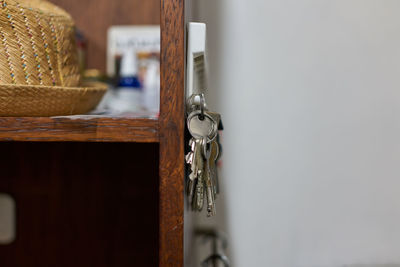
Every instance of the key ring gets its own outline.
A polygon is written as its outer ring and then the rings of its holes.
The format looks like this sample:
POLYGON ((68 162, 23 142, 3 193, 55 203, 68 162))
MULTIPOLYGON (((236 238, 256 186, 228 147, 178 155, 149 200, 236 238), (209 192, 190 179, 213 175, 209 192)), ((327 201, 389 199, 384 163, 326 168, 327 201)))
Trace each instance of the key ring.
POLYGON ((207 111, 207 107, 204 94, 203 93, 199 94, 194 94, 189 97, 187 101, 187 109, 189 114, 195 110, 198 110, 199 106, 201 112, 198 117, 202 120, 204 120, 205 112, 206 109, 207 111))
POLYGON ((206 106, 205 101, 205 97, 203 93, 201 94, 199 94, 200 100, 200 108, 201 114, 200 112, 199 118, 200 120, 204 120, 204 116, 205 104, 206 106))

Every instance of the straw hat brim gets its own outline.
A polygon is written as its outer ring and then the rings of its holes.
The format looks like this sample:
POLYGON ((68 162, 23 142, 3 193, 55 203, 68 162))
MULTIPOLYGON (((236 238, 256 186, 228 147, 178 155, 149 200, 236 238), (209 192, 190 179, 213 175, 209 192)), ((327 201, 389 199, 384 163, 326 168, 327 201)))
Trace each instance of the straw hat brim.
POLYGON ((0 116, 22 117, 45 116, 58 116, 65 115, 84 114, 95 108, 100 101, 107 90, 107 85, 102 83, 87 83, 79 87, 42 86, 38 85, 0 85, 0 116))

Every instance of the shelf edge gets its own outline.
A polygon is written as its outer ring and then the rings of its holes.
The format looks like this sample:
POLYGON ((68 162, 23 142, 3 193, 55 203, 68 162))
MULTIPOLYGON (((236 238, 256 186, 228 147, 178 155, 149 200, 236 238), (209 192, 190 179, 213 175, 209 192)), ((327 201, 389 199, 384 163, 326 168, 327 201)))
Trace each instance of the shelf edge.
POLYGON ((60 117, 0 117, 0 141, 16 141, 39 142, 127 142, 150 143, 159 143, 158 120, 153 119, 131 118, 90 117, 86 118, 60 117))

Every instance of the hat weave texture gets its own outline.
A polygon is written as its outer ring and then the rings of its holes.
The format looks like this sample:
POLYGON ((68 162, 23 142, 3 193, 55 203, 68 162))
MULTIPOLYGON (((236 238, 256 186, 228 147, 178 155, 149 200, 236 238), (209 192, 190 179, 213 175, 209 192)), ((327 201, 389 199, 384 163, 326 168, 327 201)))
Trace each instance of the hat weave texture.
POLYGON ((82 87, 75 36, 75 27, 73 19, 66 11, 44 0, 0 0, 0 52, 0 102, 0 116, 41 116, 64 115, 84 113, 94 108, 101 99, 107 88, 104 84, 98 84, 82 87))
POLYGON ((79 67, 75 42, 75 36, 74 23, 71 17, 67 12, 56 6, 46 1, 36 0, 2 0, 0 4, 0 48, 5 52, 0 54, 0 84, 10 84, 76 86, 80 83, 80 79, 79 67))

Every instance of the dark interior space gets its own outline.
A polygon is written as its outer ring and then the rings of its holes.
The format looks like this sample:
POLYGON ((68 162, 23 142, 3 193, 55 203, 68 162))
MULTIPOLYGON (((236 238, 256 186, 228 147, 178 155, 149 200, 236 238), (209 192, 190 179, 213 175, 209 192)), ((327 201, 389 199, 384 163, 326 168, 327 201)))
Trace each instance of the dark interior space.
POLYGON ((18 143, 8 142, 0 144, 0 167, 2 171, 0 177, 0 192, 9 194, 16 200, 16 213, 17 219, 16 240, 9 245, 0 245, 0 267, 94 266, 98 267, 125 266, 158 266, 158 178, 159 144, 115 143, 18 143))

